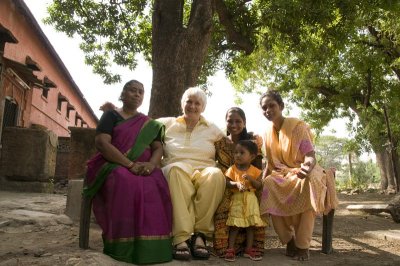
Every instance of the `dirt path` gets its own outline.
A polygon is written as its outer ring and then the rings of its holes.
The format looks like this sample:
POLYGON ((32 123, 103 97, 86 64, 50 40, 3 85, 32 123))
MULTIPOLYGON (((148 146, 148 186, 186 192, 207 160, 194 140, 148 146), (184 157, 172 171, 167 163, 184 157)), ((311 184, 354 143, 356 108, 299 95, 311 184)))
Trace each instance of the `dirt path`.
MULTIPOLYGON (((95 224, 91 226, 89 250, 79 250, 78 245, 78 225, 74 224, 64 214, 66 196, 58 194, 41 194, 13 193, 0 191, 0 266, 9 265, 130 265, 118 262, 102 254, 101 232, 95 224)), ((350 204, 383 203, 388 201, 392 197, 373 193, 367 193, 359 195, 339 195, 340 201, 340 207, 336 212, 334 224, 334 252, 328 256, 320 252, 321 246, 322 218, 317 218, 311 250, 311 259, 306 265, 400 265, 400 224, 394 223, 390 216, 385 214, 377 215, 370 215, 362 213, 350 213, 344 208, 350 204), (371 237, 369 231, 381 231, 386 232, 391 229, 399 238, 389 238, 385 240, 382 232, 371 237)), ((293 261, 284 256, 284 248, 280 244, 271 227, 268 231, 266 251, 262 262, 252 262, 244 258, 240 258, 234 263, 227 263, 220 259, 213 257, 207 262, 199 261, 183 262, 173 261, 164 265, 274 265, 299 265, 304 263, 293 261)))

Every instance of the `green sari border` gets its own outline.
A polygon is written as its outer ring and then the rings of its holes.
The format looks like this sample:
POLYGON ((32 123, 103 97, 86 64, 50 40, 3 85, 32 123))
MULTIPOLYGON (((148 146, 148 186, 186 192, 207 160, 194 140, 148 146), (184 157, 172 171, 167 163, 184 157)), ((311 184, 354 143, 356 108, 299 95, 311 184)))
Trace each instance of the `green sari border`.
MULTIPOLYGON (((162 140, 164 139, 165 131, 165 126, 161 123, 152 119, 147 121, 140 131, 138 136, 133 146, 128 152, 127 156, 131 161, 135 161, 153 141, 157 136, 160 131, 162 140)), ((110 162, 106 162, 97 173, 95 180, 92 184, 88 185, 83 188, 83 195, 89 198, 93 198, 100 189, 104 183, 107 177, 114 169, 121 165, 114 163, 110 162)))
POLYGON ((161 239, 155 240, 147 240, 136 238, 130 241, 117 242, 113 241, 113 242, 108 241, 103 238, 103 242, 104 246, 103 253, 108 255, 117 260, 136 264, 147 264, 167 262, 172 260, 172 238, 161 239))

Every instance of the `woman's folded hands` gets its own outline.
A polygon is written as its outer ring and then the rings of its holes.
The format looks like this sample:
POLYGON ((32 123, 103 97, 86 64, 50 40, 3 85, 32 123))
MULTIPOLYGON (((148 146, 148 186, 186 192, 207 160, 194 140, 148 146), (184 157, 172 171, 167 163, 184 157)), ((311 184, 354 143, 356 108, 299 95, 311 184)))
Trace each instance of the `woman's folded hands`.
POLYGON ((153 163, 149 162, 135 162, 135 163, 129 170, 133 173, 137 175, 140 175, 145 176, 150 175, 153 171, 155 167, 155 166, 153 163))

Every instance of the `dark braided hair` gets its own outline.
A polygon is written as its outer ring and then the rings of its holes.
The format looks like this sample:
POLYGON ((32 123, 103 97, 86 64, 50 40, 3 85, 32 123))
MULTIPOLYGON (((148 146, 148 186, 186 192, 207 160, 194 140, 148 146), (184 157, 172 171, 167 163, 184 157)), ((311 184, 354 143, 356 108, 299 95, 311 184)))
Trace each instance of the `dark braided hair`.
POLYGON ((280 106, 284 106, 284 103, 282 98, 279 92, 271 89, 266 92, 264 92, 261 96, 259 102, 261 106, 262 102, 263 99, 268 97, 271 98, 277 102, 280 106))
MULTIPOLYGON (((243 120, 245 124, 246 122, 246 118, 245 113, 241 108, 237 107, 232 107, 227 110, 225 120, 228 117, 229 113, 237 113, 243 120)), ((248 133, 246 127, 244 127, 242 131, 239 135, 239 140, 249 140, 253 139, 253 135, 252 133, 248 133)), ((227 133, 228 137, 230 134, 228 131, 227 133)))

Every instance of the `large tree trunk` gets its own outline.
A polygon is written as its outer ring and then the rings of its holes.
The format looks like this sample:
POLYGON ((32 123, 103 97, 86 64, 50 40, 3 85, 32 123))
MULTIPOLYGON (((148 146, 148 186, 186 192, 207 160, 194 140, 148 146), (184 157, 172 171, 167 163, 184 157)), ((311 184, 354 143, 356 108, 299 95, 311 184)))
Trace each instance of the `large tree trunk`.
POLYGON ((381 189, 384 191, 394 189, 395 187, 394 179, 393 170, 391 158, 389 154, 386 150, 383 150, 379 151, 375 151, 377 164, 380 170, 381 178, 381 189))
POLYGON ((213 1, 193 0, 189 23, 185 28, 183 24, 183 7, 184 1, 180 0, 155 0, 154 7, 152 25, 152 52, 153 78, 152 89, 149 112, 149 116, 156 118, 163 116, 175 116, 182 113, 180 99, 185 89, 196 85, 210 44, 212 29, 213 5, 213 1))
MULTIPOLYGON (((374 151, 376 155, 377 163, 380 169, 381 177, 381 190, 388 192, 396 191, 394 168, 398 165, 393 165, 393 161, 392 154, 383 148, 388 139, 386 134, 382 132, 377 132, 376 131, 377 135, 371 136, 370 142, 374 151)), ((371 117, 362 115, 363 110, 358 107, 361 105, 357 105, 357 102, 350 106, 350 107, 358 116, 362 125, 364 126, 368 124, 368 119, 371 117)), ((385 123, 385 115, 381 115, 383 114, 371 106, 369 104, 368 106, 372 112, 376 117, 382 119, 385 123)), ((397 156, 397 153, 394 155, 397 156)))
POLYGON ((397 148, 398 142, 394 136, 392 140, 393 142, 393 146, 394 148, 390 151, 392 152, 392 156, 393 168, 396 172, 397 173, 395 181, 396 187, 396 192, 399 193, 400 191, 400 167, 398 151, 399 150, 395 148, 396 146, 397 148))

